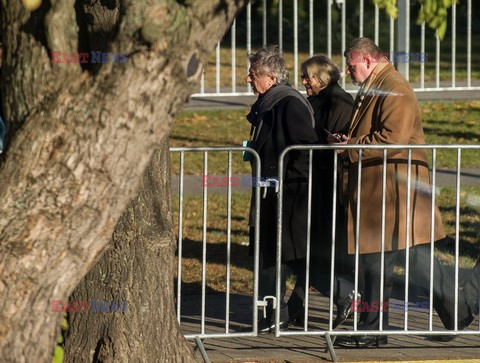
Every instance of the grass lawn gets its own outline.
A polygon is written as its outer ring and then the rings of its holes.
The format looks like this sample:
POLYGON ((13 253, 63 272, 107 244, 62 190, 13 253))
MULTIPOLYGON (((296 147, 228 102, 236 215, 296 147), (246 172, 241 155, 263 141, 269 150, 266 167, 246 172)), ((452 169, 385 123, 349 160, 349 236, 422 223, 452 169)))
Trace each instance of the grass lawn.
MULTIPOLYGON (((249 126, 245 119, 246 110, 238 111, 218 111, 184 112, 178 116, 173 128, 170 146, 239 146, 249 133, 249 126)), ((424 115, 424 127, 428 144, 478 144, 480 137, 480 101, 465 101, 461 102, 421 102, 424 115)), ((207 291, 226 291, 227 228, 227 199, 225 194, 210 194, 208 198, 207 240, 207 291)), ((231 292, 251 293, 253 282, 253 261, 248 252, 248 213, 250 201, 250 193, 232 193, 231 242, 231 292)), ((203 206, 201 194, 197 196, 185 195, 183 204, 184 212, 182 278, 185 290, 192 292, 198 292, 201 285, 202 235, 203 206)), ((480 255, 480 186, 476 187, 461 187, 460 229, 459 250, 461 267, 471 268, 480 255)), ((438 193, 437 202, 440 207, 448 241, 437 246, 437 255, 445 264, 452 264, 454 260, 455 222, 455 188, 442 188, 438 193)), ((185 175, 203 175, 203 153, 186 153, 185 158, 185 175)), ((209 174, 226 174, 227 162, 227 153, 220 153, 219 155, 209 154, 209 174)), ((437 168, 451 168, 456 166, 456 151, 438 152, 437 161, 437 168)), ((462 153, 462 167, 480 167, 480 155, 478 151, 462 153)), ((239 153, 233 157, 233 174, 251 173, 249 164, 242 161, 239 153)), ((178 153, 173 153, 172 158, 172 170, 176 175, 179 171, 179 162, 178 153)), ((173 196, 175 211, 175 223, 178 223, 178 196, 173 196)))
MULTIPOLYGON (((174 124, 169 146, 241 146, 243 141, 249 137, 250 127, 245 117, 249 110, 240 110, 183 112, 179 114, 174 124)), ((480 139, 480 101, 449 102, 422 102, 423 117, 427 143, 432 144, 478 144, 480 139)), ((185 174, 198 175, 203 175, 203 153, 190 153, 185 155, 185 174)), ((227 152, 208 155, 209 174, 227 174, 227 152)), ((451 151, 441 151, 437 153, 437 168, 454 168, 456 164, 456 150, 451 151)), ((465 151, 462 155, 462 167, 480 167, 479 151, 465 151)), ((240 153, 235 153, 233 157, 233 174, 247 174, 251 172, 249 163, 245 163, 241 159, 240 153)), ((172 171, 175 175, 179 175, 179 159, 178 154, 172 154, 172 171)))

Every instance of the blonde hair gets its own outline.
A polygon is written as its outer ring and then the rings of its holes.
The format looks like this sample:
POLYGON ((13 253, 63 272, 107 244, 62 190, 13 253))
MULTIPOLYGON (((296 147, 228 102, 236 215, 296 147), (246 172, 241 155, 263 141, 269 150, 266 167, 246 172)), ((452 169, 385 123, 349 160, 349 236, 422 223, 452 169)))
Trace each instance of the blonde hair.
POLYGON ((315 55, 303 62, 301 66, 302 73, 306 75, 310 78, 316 78, 323 86, 327 86, 332 83, 337 82, 340 78, 340 73, 339 69, 335 63, 331 59, 324 55, 318 54, 320 55, 315 55))

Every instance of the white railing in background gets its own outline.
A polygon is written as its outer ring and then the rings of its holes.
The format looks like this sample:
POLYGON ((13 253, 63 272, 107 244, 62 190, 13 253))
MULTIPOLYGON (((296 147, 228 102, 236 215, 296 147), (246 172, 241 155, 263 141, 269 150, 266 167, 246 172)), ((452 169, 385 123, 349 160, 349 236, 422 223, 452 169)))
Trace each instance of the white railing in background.
POLYGON ((291 55, 287 61, 291 68, 290 83, 303 92, 299 76, 299 66, 304 59, 316 53, 323 53, 334 58, 342 72, 341 86, 352 92, 356 89, 345 76, 345 61, 342 55, 348 40, 358 36, 366 36, 382 43, 380 48, 392 55, 400 52, 425 54, 426 48, 429 44, 435 50, 428 54, 428 63, 435 62, 429 75, 423 62, 417 65, 418 70, 413 80, 411 71, 412 65, 407 62, 396 64, 398 68, 412 84, 416 92, 480 90, 479 66, 472 70, 472 55, 480 53, 480 41, 472 42, 472 36, 480 37, 472 26, 472 0, 467 0, 465 9, 460 13, 456 4, 450 10, 448 27, 445 40, 441 42, 425 24, 417 25, 415 21, 417 14, 414 1, 406 0, 398 0, 399 16, 394 21, 369 0, 261 0, 253 3, 249 2, 243 12, 237 17, 225 39, 218 43, 216 50, 202 76, 199 92, 191 96, 195 97, 251 95, 251 89, 245 80, 248 69, 247 53, 267 45, 278 44, 280 48, 291 55), (358 8, 358 28, 353 33, 346 15, 354 12, 358 8), (420 35, 419 49, 412 49, 411 45, 417 31, 420 35), (326 34, 315 32, 315 25, 326 24, 326 34), (366 9, 372 12, 374 27, 365 15, 366 9), (286 24, 291 24, 291 35, 286 43, 286 24), (340 41, 332 36, 341 28, 340 41), (466 24, 458 23, 459 16, 466 20, 466 24), (450 52, 442 52, 442 48, 450 48, 450 52), (277 14, 271 13, 274 8, 277 14))

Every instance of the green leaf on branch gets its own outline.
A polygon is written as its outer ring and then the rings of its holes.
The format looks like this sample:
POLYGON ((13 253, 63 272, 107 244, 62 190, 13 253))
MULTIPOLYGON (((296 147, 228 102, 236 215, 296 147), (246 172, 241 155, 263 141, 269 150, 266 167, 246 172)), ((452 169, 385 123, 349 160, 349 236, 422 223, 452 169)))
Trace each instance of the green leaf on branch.
MULTIPOLYGON (((448 11, 453 5, 458 3, 458 0, 416 0, 422 5, 417 16, 417 26, 425 22, 431 29, 436 30, 438 36, 440 40, 443 40, 446 32, 447 24, 448 11)), ((390 18, 397 19, 398 14, 397 0, 373 0, 373 3, 381 9, 384 9, 390 18)))
POLYGON ((398 13, 397 0, 373 0, 373 3, 379 7, 379 9, 385 9, 386 12, 388 16, 394 19, 396 19, 398 15, 398 13))
POLYGON ((417 26, 424 22, 432 29, 437 31, 437 34, 440 40, 443 40, 446 32, 447 24, 448 11, 453 5, 458 3, 458 0, 417 0, 422 6, 419 11, 417 19, 417 26))

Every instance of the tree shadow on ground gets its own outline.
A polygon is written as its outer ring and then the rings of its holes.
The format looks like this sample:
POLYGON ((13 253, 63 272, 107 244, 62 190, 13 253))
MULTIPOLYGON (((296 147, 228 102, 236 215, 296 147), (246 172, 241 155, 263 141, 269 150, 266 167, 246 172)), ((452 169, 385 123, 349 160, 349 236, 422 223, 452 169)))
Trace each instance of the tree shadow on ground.
MULTIPOLYGON (((237 243, 231 243, 230 264, 232 266, 248 269, 253 269, 253 259, 249 254, 249 247, 246 245, 241 245, 237 243)), ((206 243, 206 258, 207 264, 222 264, 226 265, 227 261, 227 243, 206 243)), ((187 258, 196 259, 201 262, 203 259, 203 242, 198 240, 184 239, 182 249, 182 258, 187 258)))

